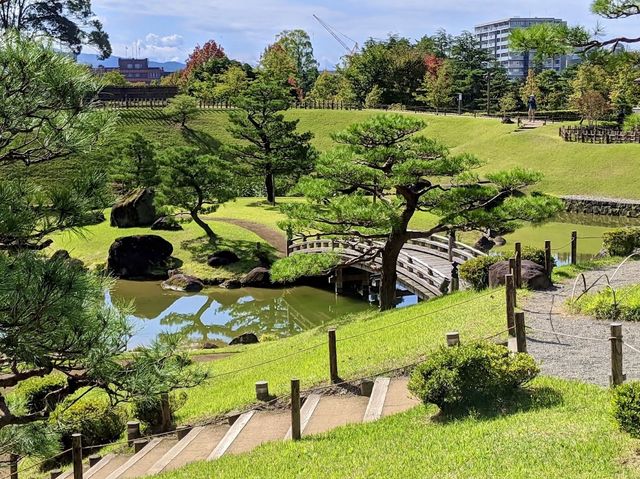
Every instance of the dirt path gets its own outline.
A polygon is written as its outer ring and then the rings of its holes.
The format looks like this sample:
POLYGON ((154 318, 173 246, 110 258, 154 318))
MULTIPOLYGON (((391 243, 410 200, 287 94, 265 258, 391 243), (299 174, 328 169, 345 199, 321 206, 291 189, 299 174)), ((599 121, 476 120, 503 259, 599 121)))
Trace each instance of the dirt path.
MULTIPOLYGON (((530 331, 528 333, 528 350, 541 364, 543 373, 568 379, 576 379, 607 386, 609 382, 610 363, 609 322, 569 313, 565 305, 566 301, 571 298, 574 280, 557 285, 554 290, 531 293, 523 305, 528 326, 536 329, 577 336, 583 339, 530 331)), ((613 288, 640 283, 640 262, 631 261, 625 264, 611 282, 613 288)), ((640 354, 624 347, 624 371, 629 379, 640 378, 640 354)), ((624 341, 640 350, 640 323, 623 322, 624 341)), ((616 270, 617 265, 585 273, 588 287, 602 274, 608 274, 610 278, 616 270)), ((606 284, 605 280, 591 291, 602 290, 606 284)), ((576 295, 583 290, 579 283, 576 295)))
POLYGON ((212 218, 211 220, 230 224, 244 228, 251 231, 271 245, 282 255, 286 254, 286 238, 283 233, 265 225, 247 220, 242 220, 230 218, 212 218))

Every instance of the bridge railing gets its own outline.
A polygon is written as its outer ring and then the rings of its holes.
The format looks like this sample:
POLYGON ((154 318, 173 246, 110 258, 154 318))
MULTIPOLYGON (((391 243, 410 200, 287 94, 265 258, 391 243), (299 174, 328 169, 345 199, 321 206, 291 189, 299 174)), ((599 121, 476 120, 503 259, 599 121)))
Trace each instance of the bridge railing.
MULTIPOLYGON (((428 238, 411 240, 407 243, 410 245, 415 245, 429 249, 431 253, 444 258, 449 258, 450 248, 449 238, 438 235, 433 235, 428 238)), ((453 260, 458 259, 461 263, 480 256, 486 256, 485 253, 461 242, 455 241, 453 244, 452 254, 453 260)))

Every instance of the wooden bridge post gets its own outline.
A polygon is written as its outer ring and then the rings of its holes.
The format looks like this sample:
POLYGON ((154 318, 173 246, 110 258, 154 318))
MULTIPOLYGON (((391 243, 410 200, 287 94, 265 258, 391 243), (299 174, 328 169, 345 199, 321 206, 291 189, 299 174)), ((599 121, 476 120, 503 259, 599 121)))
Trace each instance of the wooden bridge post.
POLYGON ((571 235, 571 264, 573 265, 577 265, 577 251, 578 235, 577 231, 573 231, 571 235))
POLYGON ((460 282, 459 277, 458 264, 455 262, 453 262, 452 265, 450 291, 452 293, 459 291, 459 286, 460 282))
POLYGON ((450 263, 453 263, 454 259, 454 252, 456 240, 456 234, 455 230, 451 230, 450 232, 449 230, 448 241, 448 258, 450 263))
POLYGON ((339 267, 338 267, 335 272, 335 294, 341 294, 343 291, 343 269, 339 267))
POLYGON ((505 275, 506 306, 507 326, 509 333, 510 337, 515 337, 515 289, 514 278, 512 274, 505 275))
POLYGON ((515 258, 516 262, 515 275, 515 284, 517 289, 522 288, 522 244, 518 241, 515 245, 515 258))

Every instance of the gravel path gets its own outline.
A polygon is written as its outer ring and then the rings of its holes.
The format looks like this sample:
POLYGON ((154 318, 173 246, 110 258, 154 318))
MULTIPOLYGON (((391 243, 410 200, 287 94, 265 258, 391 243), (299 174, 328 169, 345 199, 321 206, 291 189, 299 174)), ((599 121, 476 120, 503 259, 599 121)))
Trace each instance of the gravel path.
MULTIPOLYGON (((554 290, 531 293, 524 303, 523 308, 526 314, 527 326, 538 329, 588 338, 595 338, 599 340, 580 339, 531 331, 528 332, 528 350, 540 363, 544 374, 570 379, 576 379, 605 386, 609 384, 610 362, 609 323, 586 316, 574 315, 568 312, 564 302, 572 296, 574 280, 557 285, 554 290)), ((626 263, 611 282, 613 288, 640 283, 640 261, 632 261, 626 263)), ((640 379, 640 354, 626 347, 623 350, 624 371, 628 379, 640 379)), ((623 331, 624 341, 640 350, 640 323, 623 322, 623 331)), ((616 270, 617 265, 585 273, 588 287, 602 274, 607 274, 610 278, 616 270)), ((601 290, 607 285, 604 278, 592 291, 601 290)), ((581 280, 576 289, 578 295, 583 290, 581 280)))

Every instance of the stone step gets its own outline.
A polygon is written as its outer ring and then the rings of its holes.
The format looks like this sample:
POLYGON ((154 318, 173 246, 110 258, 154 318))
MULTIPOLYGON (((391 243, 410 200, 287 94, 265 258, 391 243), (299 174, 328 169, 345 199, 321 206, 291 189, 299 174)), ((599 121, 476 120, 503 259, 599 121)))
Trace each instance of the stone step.
POLYGON ((120 454, 108 454, 93 467, 88 470, 84 475, 84 479, 105 479, 113 472, 120 467, 132 457, 132 455, 120 454))
POLYGON ((176 444, 177 440, 173 437, 154 438, 145 447, 133 456, 121 466, 111 473, 104 479, 123 479, 141 477, 147 474, 147 471, 169 450, 176 444))
POLYGON ((389 378, 380 377, 376 379, 372 391, 363 419, 363 422, 374 422, 382 417, 385 402, 391 379, 389 378))
POLYGON ((385 417, 391 415, 407 411, 420 404, 420 400, 412 396, 407 387, 410 378, 400 377, 402 378, 394 378, 390 381, 385 399, 381 417, 385 417))
POLYGON ((325 432, 344 425, 361 422, 368 404, 369 398, 361 396, 341 395, 334 395, 332 396, 323 396, 316 408, 304 431, 304 435, 311 435, 325 432))
POLYGON ((149 469, 148 474, 155 474, 176 469, 197 461, 206 460, 207 458, 225 435, 230 428, 227 424, 226 425, 212 426, 196 427, 185 437, 180 441, 149 469))
POLYGON ((290 411, 279 411, 275 412, 265 411, 260 411, 253 415, 251 419, 236 438, 227 450, 225 454, 237 454, 250 451, 264 443, 278 440, 282 440, 290 426, 291 420, 291 415, 290 411))

